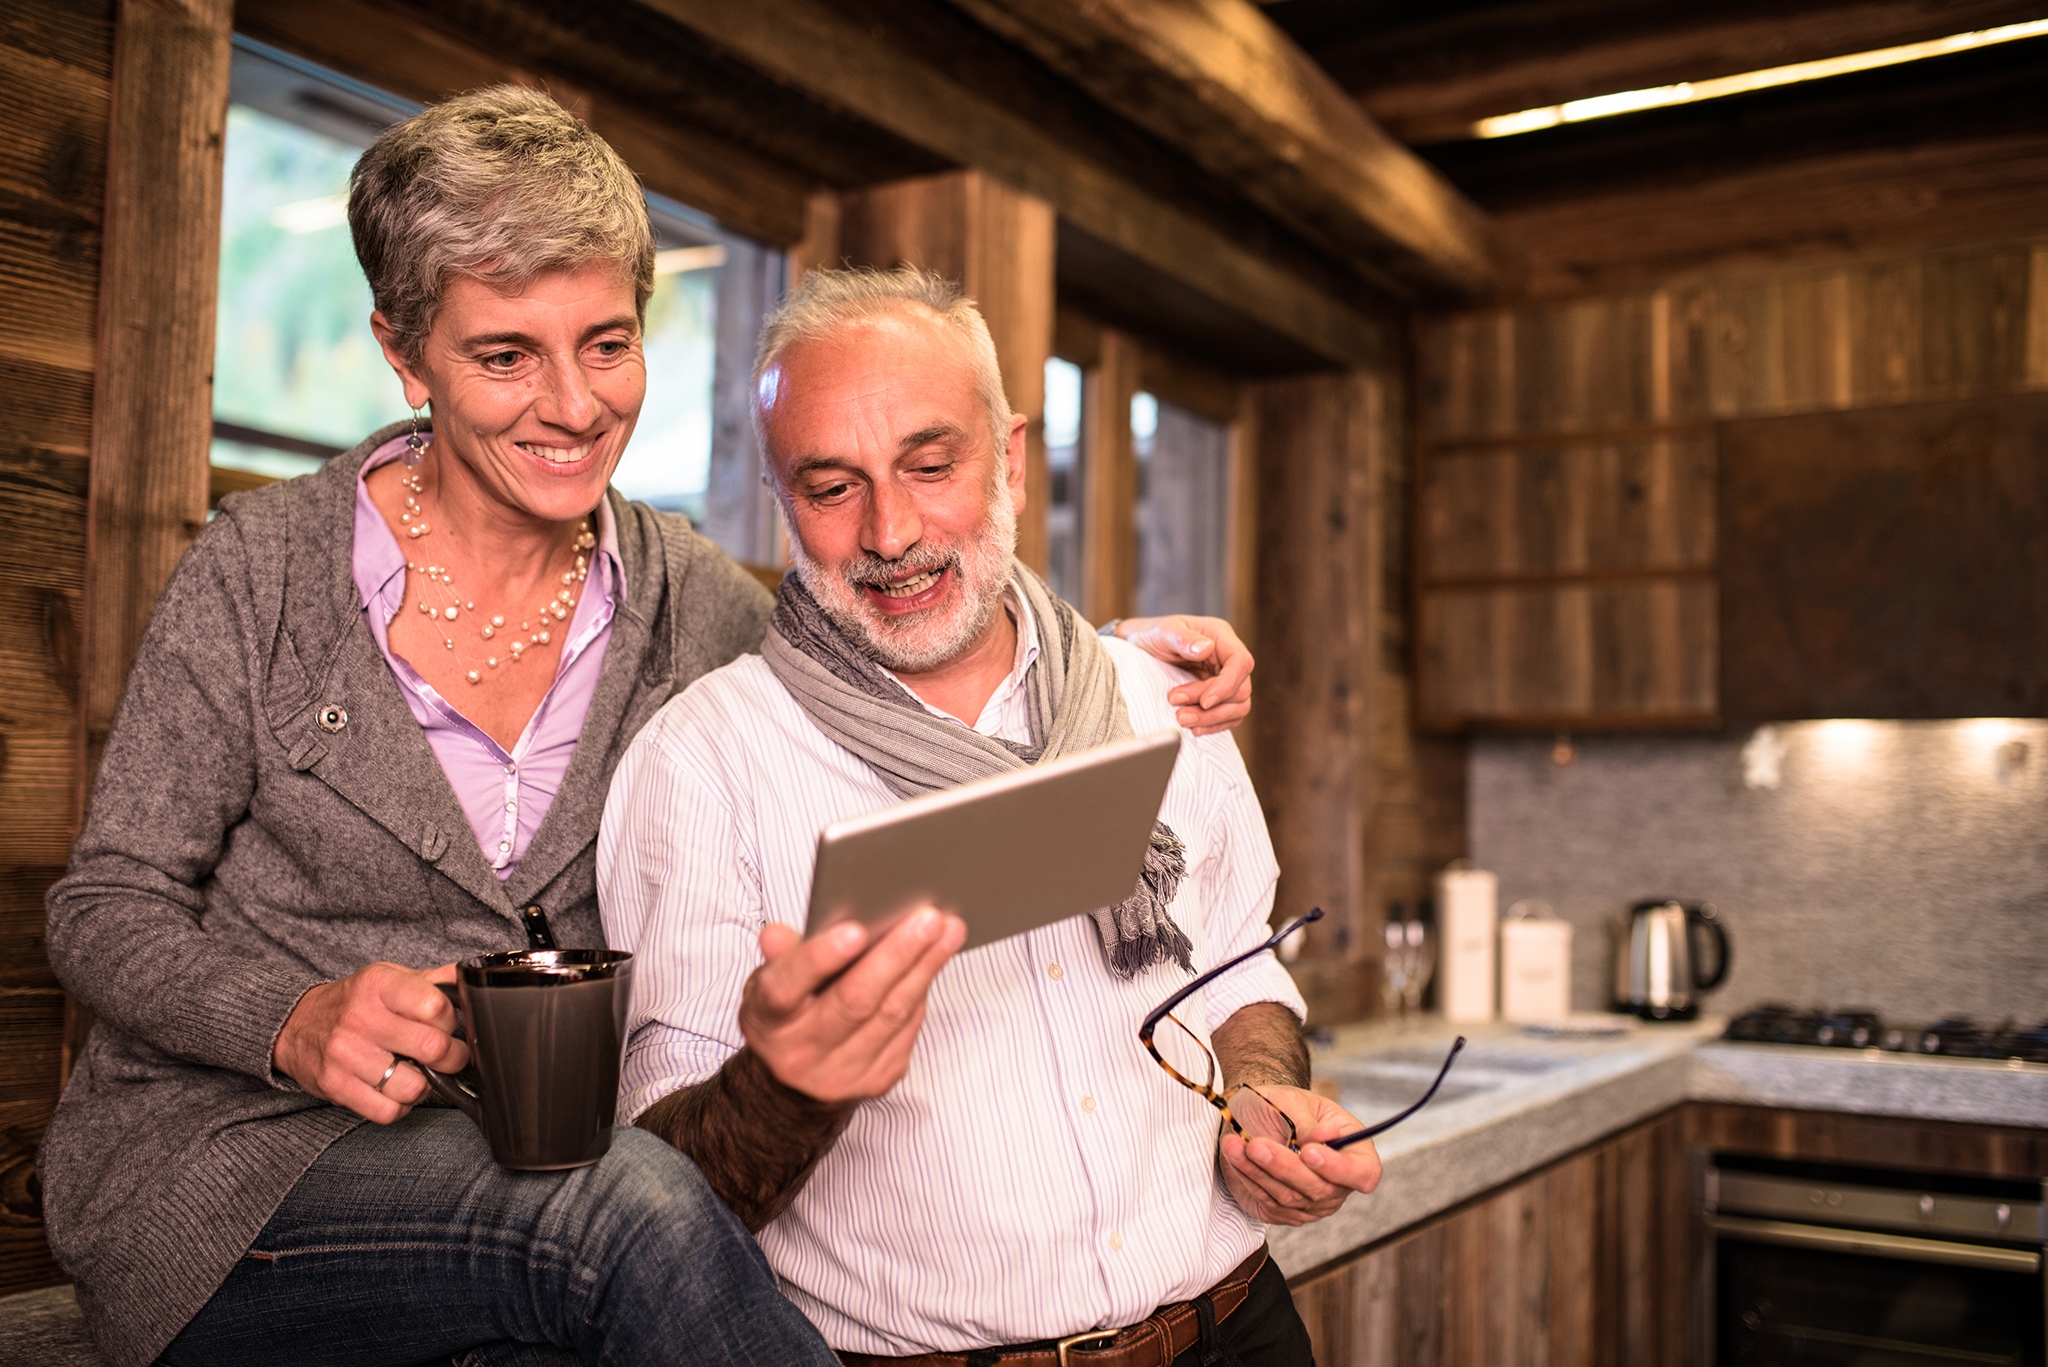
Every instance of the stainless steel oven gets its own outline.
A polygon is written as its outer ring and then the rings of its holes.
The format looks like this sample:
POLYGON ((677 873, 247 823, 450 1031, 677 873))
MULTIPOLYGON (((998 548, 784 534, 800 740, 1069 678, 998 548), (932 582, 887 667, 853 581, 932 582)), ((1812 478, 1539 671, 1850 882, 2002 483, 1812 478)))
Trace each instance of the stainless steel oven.
POLYGON ((2048 1237, 2048 1182, 2015 1182, 1722 1157, 1708 1167, 1705 1185, 1706 1224, 1711 1238, 1713 1358, 1725 1367, 1924 1367, 1947 1363, 2048 1367, 2048 1270, 2043 1269, 2048 1237))

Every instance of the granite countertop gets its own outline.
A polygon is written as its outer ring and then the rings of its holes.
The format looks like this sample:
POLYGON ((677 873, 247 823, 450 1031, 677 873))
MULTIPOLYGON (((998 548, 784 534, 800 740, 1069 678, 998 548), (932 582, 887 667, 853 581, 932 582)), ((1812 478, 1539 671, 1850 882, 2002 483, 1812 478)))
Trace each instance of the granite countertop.
POLYGON ((1433 1104, 1377 1140, 1385 1174, 1377 1192, 1350 1200, 1334 1217, 1304 1228, 1270 1230, 1275 1261, 1290 1277, 1344 1256, 1691 1099, 1709 1101, 2048 1128, 2048 1065, 1943 1059, 1850 1050, 1720 1042, 1722 1019, 1642 1026, 1625 1035, 1548 1039, 1505 1023, 1454 1028, 1433 1017, 1411 1025, 1348 1026, 1312 1055, 1317 1078, 1336 1080, 1346 1108, 1368 1121, 1394 1112, 1422 1093, 1457 1033, 1466 1034, 1469 1044, 1433 1104))

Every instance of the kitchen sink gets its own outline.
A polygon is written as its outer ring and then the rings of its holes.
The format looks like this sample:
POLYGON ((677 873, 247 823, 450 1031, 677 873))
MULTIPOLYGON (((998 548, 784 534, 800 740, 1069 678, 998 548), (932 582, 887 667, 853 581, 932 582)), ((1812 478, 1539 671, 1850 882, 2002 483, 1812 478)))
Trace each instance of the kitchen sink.
MULTIPOLYGON (((1411 1071, 1340 1065, 1319 1071, 1318 1076, 1332 1078, 1338 1083, 1340 1105, 1366 1123, 1373 1123, 1414 1103, 1427 1089, 1435 1069, 1411 1071)), ((1498 1078, 1461 1077, 1457 1067, 1438 1090, 1431 1108, 1468 1096, 1488 1092, 1501 1085, 1498 1078)))
MULTIPOLYGON (((1362 1054, 1324 1053, 1314 1058, 1314 1075, 1337 1082, 1340 1101, 1350 1112, 1369 1123, 1405 1108, 1423 1095, 1442 1064, 1448 1041, 1399 1045, 1362 1054)), ((1432 1108, 1496 1089, 1576 1062, 1572 1049, 1515 1040, 1495 1040, 1466 1046, 1437 1092, 1432 1108)))

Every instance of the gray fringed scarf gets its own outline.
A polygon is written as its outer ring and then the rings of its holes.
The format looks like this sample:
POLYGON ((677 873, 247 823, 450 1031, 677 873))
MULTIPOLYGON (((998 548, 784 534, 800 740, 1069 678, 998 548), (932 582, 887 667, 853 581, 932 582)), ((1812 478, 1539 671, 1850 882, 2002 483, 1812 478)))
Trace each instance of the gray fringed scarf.
MULTIPOLYGON (((769 666, 824 734, 870 765, 899 797, 907 798, 1084 751, 1134 736, 1109 653, 1068 604, 1055 597, 1031 569, 1016 562, 1011 583, 1038 623, 1040 652, 1027 673, 1031 744, 1022 747, 933 716, 904 688, 846 638, 793 571, 784 578, 762 653, 769 666)), ((1185 872, 1185 847, 1163 822, 1155 822, 1140 881, 1131 898, 1092 913, 1112 972, 1125 979, 1169 958, 1192 972, 1192 945, 1167 912, 1185 872)))

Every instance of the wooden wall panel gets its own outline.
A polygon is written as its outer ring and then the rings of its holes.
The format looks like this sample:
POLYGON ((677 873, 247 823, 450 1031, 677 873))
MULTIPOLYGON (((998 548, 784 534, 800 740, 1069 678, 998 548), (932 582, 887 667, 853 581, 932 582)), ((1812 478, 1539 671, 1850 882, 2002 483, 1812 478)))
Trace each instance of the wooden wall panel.
POLYGON ((1673 278, 1626 294, 1447 315, 1426 322, 1419 347, 1422 435, 1430 448, 1491 438, 1537 440, 1669 425, 2010 393, 2048 384, 2048 333, 2039 294, 2043 241, 2021 240, 1935 249, 1909 255, 1839 258, 1824 263, 1673 278))
POLYGON ((0 535, 14 550, 0 568, 0 1294, 62 1280, 44 1244, 33 1177, 34 1152, 59 1090, 65 1035, 65 1003, 45 956, 43 896, 62 869, 75 828, 81 774, 79 737, 94 356, 113 55, 113 6, 24 0, 0 15, 0 77, 15 96, 0 113, 0 333, 0 535))
POLYGON ((1255 773, 1281 869, 1276 916, 1292 916, 1318 904, 1327 912, 1294 968, 1310 999, 1311 1020, 1341 1020, 1368 1013, 1376 996, 1378 900, 1374 865, 1367 852, 1375 783, 1372 749, 1382 590, 1383 471, 1394 439, 1390 388, 1380 376, 1361 372, 1250 385, 1260 457, 1257 618, 1260 625, 1259 704, 1253 712, 1255 773))
POLYGON ((921 265, 957 282, 978 302, 991 331, 1012 412, 1026 416, 1029 454, 1025 510, 1019 521, 1019 557, 1042 572, 1048 556, 1045 515, 1051 492, 1043 441, 1044 367, 1054 348, 1054 213, 1048 203, 1010 187, 975 169, 908 180, 848 193, 842 199, 838 250, 847 262, 887 269, 903 263, 921 265))
POLYGON ((1292 1288, 1322 1367, 1679 1367, 1690 1360, 1688 1321, 1692 1231, 1683 1116, 1675 1111, 1550 1166, 1417 1230, 1400 1235, 1337 1269, 1311 1274, 1292 1288))

